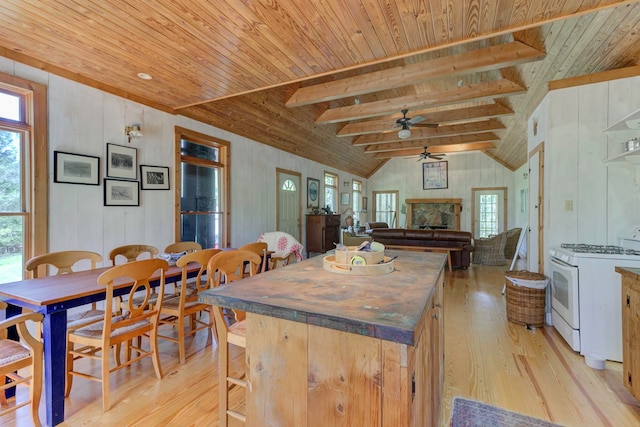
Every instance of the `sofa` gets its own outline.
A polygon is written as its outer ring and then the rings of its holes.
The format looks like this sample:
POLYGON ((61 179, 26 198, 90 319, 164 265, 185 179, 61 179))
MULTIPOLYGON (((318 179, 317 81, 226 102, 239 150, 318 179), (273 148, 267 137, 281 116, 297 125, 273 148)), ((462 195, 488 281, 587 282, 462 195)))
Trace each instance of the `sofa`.
POLYGON ((465 269, 469 267, 471 259, 471 253, 473 250, 472 235, 470 232, 451 230, 411 229, 394 229, 374 228, 371 233, 373 240, 388 246, 392 245, 424 247, 439 248, 458 248, 461 250, 451 251, 451 267, 465 269))
POLYGON ((365 225, 365 233, 370 234, 376 229, 387 229, 389 228, 388 223, 384 222, 366 222, 365 225))

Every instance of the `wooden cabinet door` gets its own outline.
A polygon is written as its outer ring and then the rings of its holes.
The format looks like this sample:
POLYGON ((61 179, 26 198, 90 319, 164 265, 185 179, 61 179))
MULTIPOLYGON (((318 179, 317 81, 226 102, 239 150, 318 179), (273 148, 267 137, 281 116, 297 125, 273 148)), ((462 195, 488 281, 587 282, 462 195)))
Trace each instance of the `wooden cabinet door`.
POLYGON ((640 401, 640 292, 636 289, 640 289, 640 283, 636 280, 627 278, 623 278, 622 296, 623 362, 623 380, 626 388, 640 401))

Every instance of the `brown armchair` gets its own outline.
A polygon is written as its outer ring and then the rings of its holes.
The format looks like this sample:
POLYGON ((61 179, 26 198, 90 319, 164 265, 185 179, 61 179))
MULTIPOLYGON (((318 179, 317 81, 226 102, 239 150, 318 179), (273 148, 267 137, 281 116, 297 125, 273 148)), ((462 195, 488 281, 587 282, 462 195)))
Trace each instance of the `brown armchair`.
POLYGON ((342 244, 346 246, 358 246, 362 243, 366 241, 372 242, 372 236, 359 236, 354 233, 347 230, 342 230, 342 244))

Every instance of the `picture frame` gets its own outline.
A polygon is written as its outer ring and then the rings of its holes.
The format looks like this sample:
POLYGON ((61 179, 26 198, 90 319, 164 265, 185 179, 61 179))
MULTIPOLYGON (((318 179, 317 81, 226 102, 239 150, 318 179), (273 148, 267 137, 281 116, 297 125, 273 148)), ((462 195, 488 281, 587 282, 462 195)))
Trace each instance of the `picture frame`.
POLYGON ((307 207, 315 208, 319 208, 320 204, 319 202, 320 188, 319 190, 320 184, 320 180, 312 178, 307 178, 307 207))
POLYGON ((169 167, 146 165, 140 165, 141 189, 144 190, 170 190, 169 173, 169 167))
POLYGON ((133 180, 137 180, 137 149, 132 147, 123 146, 111 143, 107 143, 107 177, 133 180))
POLYGON ((341 193, 341 197, 340 202, 341 205, 348 205, 349 203, 349 193, 341 193))
POLYGON ((139 206, 139 197, 140 185, 139 181, 120 180, 105 178, 104 181, 104 206, 139 206))
POLYGON ((423 190, 438 189, 444 189, 448 188, 448 161, 438 161, 436 162, 427 162, 423 163, 423 190))
POLYGON ((58 183, 62 183, 86 185, 100 185, 100 157, 57 151, 54 151, 54 182, 58 183))
POLYGON ((367 213, 368 198, 366 197, 362 197, 362 207, 361 212, 363 213, 367 213))

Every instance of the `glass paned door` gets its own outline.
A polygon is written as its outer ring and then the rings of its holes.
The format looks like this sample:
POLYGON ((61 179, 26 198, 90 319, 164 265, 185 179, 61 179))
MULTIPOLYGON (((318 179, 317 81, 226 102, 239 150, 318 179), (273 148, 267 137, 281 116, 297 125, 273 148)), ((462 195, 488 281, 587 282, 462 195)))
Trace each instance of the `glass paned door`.
MULTIPOLYGON (((183 241, 195 241, 201 244, 203 248, 221 248, 224 224, 223 217, 222 177, 221 168, 207 165, 206 161, 201 164, 193 164, 200 160, 205 160, 198 157, 194 162, 182 160, 181 169, 181 235, 183 241)), ((216 150, 209 147, 202 147, 205 149, 195 149, 194 144, 183 140, 183 153, 189 153, 191 158, 202 154, 209 161, 212 157, 217 158, 216 150)))

